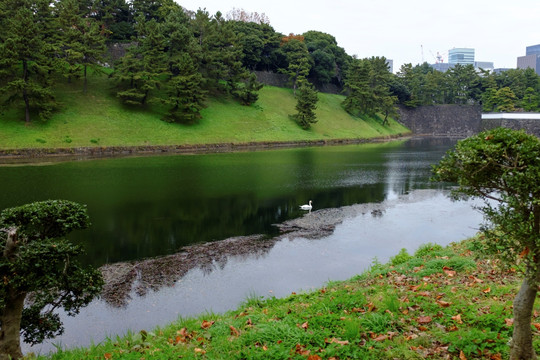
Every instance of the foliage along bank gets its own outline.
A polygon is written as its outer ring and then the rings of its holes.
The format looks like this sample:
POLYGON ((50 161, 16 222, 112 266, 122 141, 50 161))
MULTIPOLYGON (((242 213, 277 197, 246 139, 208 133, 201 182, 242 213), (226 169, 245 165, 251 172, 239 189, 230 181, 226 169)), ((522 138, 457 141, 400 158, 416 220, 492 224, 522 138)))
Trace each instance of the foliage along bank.
POLYGON ((342 106, 353 115, 383 114, 383 123, 396 114, 396 103, 412 107, 436 104, 482 104, 485 111, 537 111, 540 97, 539 77, 531 70, 510 70, 502 73, 478 72, 471 66, 459 65, 443 73, 434 70, 426 63, 415 66, 404 64, 395 75, 389 72, 385 57, 359 59, 346 53, 332 35, 313 30, 300 34, 284 35, 274 30, 264 15, 235 9, 224 16, 220 11, 212 15, 202 8, 195 11, 185 9, 172 0, 131 0, 84 1, 68 0, 3 0, 0 4, 0 65, 0 101, 7 108, 15 107, 20 110, 15 117, 29 121, 34 118, 49 119, 63 106, 56 93, 55 82, 70 82, 83 78, 82 92, 87 93, 90 70, 106 72, 119 102, 144 111, 150 104, 160 104, 164 108, 159 116, 165 121, 192 124, 200 120, 202 111, 211 96, 234 98, 240 104, 249 106, 257 102, 261 85, 251 71, 262 70, 286 74, 298 100, 297 114, 288 114, 306 130, 317 121, 314 111, 318 102, 313 86, 332 84, 343 90, 346 97, 342 106), (105 45, 121 41, 130 42, 126 55, 113 62, 108 56, 105 45))
MULTIPOLYGON (((287 359, 347 359, 351 358, 404 359, 503 359, 508 357, 513 320, 511 302, 519 282, 515 268, 509 268, 480 251, 482 240, 478 238, 445 247, 432 244, 424 244, 412 255, 403 250, 384 265, 375 259, 370 270, 347 281, 329 283, 323 288, 308 293, 294 293, 284 298, 250 298, 235 310, 222 314, 204 314, 198 317, 182 318, 168 325, 151 330, 147 329, 85 348, 59 351, 39 359, 88 359, 92 358, 125 359, 146 357, 197 359, 202 357, 211 358, 287 359)), ((540 327, 540 316, 535 312, 532 319, 536 330, 540 327)))

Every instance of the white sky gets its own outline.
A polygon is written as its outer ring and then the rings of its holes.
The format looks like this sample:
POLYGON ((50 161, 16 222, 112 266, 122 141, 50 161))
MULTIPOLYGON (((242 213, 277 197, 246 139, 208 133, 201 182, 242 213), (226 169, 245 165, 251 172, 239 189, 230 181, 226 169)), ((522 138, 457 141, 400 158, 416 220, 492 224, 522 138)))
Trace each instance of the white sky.
POLYGON ((300 34, 310 30, 325 32, 335 37, 339 46, 344 48, 349 55, 356 55, 360 58, 375 56, 383 56, 394 61, 394 73, 405 63, 420 64, 423 60, 434 64, 437 52, 441 53, 446 63, 448 49, 464 47, 475 49, 475 61, 493 61, 495 68, 515 68, 518 56, 525 56, 526 46, 540 44, 540 0, 441 0, 437 1, 419 0, 296 0, 175 0, 182 6, 190 10, 205 9, 212 15, 220 10, 224 15, 234 8, 266 14, 275 30, 284 34, 300 34))

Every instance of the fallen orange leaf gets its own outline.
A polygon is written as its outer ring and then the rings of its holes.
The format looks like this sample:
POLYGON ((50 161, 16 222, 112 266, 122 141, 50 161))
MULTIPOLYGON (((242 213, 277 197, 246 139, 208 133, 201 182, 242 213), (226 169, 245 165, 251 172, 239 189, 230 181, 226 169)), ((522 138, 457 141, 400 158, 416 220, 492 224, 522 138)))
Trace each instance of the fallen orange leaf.
POLYGON ((349 343, 349 341, 345 340, 339 340, 336 338, 332 338, 330 339, 325 339, 325 343, 329 344, 334 343, 340 344, 343 345, 348 345, 349 343))
POLYGON ((104 355, 105 359, 111 359, 112 358, 112 354, 110 353, 105 353, 104 355))
POLYGON ((482 291, 485 293, 489 293, 491 291, 490 287, 487 288, 482 291))
POLYGON ((540 331, 540 323, 533 323, 532 325, 538 330, 540 331))
POLYGON ((528 255, 530 251, 528 247, 526 247, 519 255, 520 258, 522 258, 528 255))
POLYGON ((442 301, 443 300, 438 300, 437 303, 439 305, 442 307, 448 307, 452 304, 450 302, 442 301))
POLYGON ((467 360, 467 359, 464 353, 462 352, 464 351, 460 351, 460 355, 459 356, 460 360, 467 360))
POLYGON ((201 325, 201 328, 206 329, 212 326, 215 322, 216 321, 208 321, 204 320, 201 325))
POLYGON ((231 324, 230 329, 230 331, 232 336, 240 336, 240 332, 234 327, 231 324))
POLYGON ((301 355, 306 356, 310 354, 310 350, 305 349, 305 346, 298 344, 295 347, 295 353, 301 355))
POLYGON ((388 339, 388 336, 386 335, 380 335, 378 336, 372 340, 379 342, 384 341, 388 339))
POLYGON ((431 322, 432 320, 433 319, 429 316, 422 316, 418 318, 417 321, 420 324, 427 324, 431 322))
POLYGON ((455 271, 448 267, 444 266, 443 269, 444 272, 447 276, 452 277, 456 275, 456 271, 455 271))
POLYGON ((322 360, 322 358, 318 355, 310 355, 309 357, 308 355, 308 360, 322 360))
POLYGON ((463 323, 461 317, 461 316, 459 313, 458 315, 457 315, 450 318, 459 324, 462 324, 463 323))

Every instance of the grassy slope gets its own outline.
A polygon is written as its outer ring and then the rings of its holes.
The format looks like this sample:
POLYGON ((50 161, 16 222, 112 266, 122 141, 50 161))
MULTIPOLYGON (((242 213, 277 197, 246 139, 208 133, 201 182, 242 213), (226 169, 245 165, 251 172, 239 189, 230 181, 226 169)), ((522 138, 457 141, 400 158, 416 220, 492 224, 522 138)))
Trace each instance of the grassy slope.
MULTIPOLYGON (((508 357, 508 342, 512 332, 512 301, 519 287, 520 277, 516 269, 504 269, 497 260, 488 258, 478 250, 474 240, 461 242, 445 248, 430 244, 423 245, 412 257, 402 252, 385 265, 375 263, 369 271, 348 281, 330 283, 318 291, 292 295, 286 298, 250 299, 236 310, 223 314, 206 314, 197 318, 185 318, 151 332, 144 331, 108 341, 90 348, 57 352, 51 359, 136 359, 145 358, 174 359, 311 359, 488 359, 497 360, 508 357)), ((536 329, 540 329, 538 307, 536 306, 533 321, 536 329)), ((535 346, 538 353, 540 347, 540 340, 535 335, 535 346)))
POLYGON ((340 106, 343 96, 320 93, 317 114, 319 122, 306 132, 287 117, 295 112, 295 101, 291 90, 267 86, 260 91, 259 101, 254 106, 244 107, 229 99, 209 99, 207 108, 202 111, 203 119, 197 124, 191 125, 169 124, 160 120, 164 110, 160 105, 153 105, 143 109, 122 106, 109 88, 110 85, 104 77, 92 76, 89 80, 89 92, 85 96, 82 92, 82 86, 79 81, 71 85, 63 84, 58 87, 59 100, 64 106, 52 119, 45 123, 40 122, 36 117, 31 124, 27 125, 22 120, 24 113, 21 109, 9 109, 0 116, 0 149, 55 147, 106 146, 197 144, 231 142, 315 140, 319 139, 370 138, 389 135, 409 133, 407 129, 392 120, 390 127, 382 127, 379 121, 372 119, 363 120, 349 115, 340 106))

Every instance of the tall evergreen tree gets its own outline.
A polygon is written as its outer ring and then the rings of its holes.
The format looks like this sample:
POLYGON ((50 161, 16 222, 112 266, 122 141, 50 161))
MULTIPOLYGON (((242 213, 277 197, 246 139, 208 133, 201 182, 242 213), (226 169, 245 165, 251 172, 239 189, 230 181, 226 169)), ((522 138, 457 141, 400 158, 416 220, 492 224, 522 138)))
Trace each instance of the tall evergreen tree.
POLYGON ((365 60, 355 59, 349 68, 349 71, 345 80, 345 90, 347 95, 343 103, 343 105, 346 111, 351 114, 366 113, 373 107, 373 95, 370 89, 370 76, 371 66, 369 62, 365 60))
POLYGON ((287 68, 280 69, 281 72, 287 75, 292 85, 293 91, 295 95, 298 84, 306 80, 309 74, 311 68, 311 64, 308 50, 306 45, 301 37, 290 36, 283 39, 285 40, 282 46, 283 51, 285 52, 288 64, 287 68))
POLYGON ((165 86, 167 96, 161 101, 170 107, 164 118, 166 121, 173 122, 192 123, 201 118, 200 111, 204 106, 204 102, 206 98, 206 92, 202 88, 202 76, 199 70, 198 65, 201 54, 200 48, 188 27, 188 20, 182 9, 174 9, 167 17, 164 26, 164 30, 167 40, 167 66, 169 79, 165 86))
POLYGON ((521 101, 521 107, 526 111, 537 111, 539 107, 539 101, 540 99, 537 92, 531 87, 528 87, 525 92, 525 94, 522 100, 521 101))
POLYGON ((56 44, 50 40, 54 39, 51 33, 53 19, 51 13, 51 8, 48 0, 5 0, 1 3, 3 16, 1 20, 2 32, 0 47, 0 98, 5 99, 6 103, 18 105, 22 103, 24 109, 26 122, 30 122, 32 112, 36 112, 42 120, 47 120, 58 106, 52 90, 52 85, 54 66, 53 61, 55 57, 56 44))
POLYGON ((87 16, 90 14, 82 14, 77 0, 62 0, 56 3, 58 11, 62 48, 63 57, 67 65, 67 75, 70 80, 73 77, 77 78, 82 75, 84 80, 83 89, 86 94, 87 91, 87 75, 89 67, 95 70, 100 69, 100 64, 103 60, 106 51, 104 31, 94 18, 87 16))
POLYGON ((168 96, 162 100, 170 108, 164 118, 167 122, 179 122, 188 124, 192 124, 201 118, 200 112, 203 108, 206 97, 206 92, 201 87, 202 77, 197 68, 196 64, 189 55, 188 53, 183 53, 177 60, 174 65, 176 74, 169 81, 167 85, 166 90, 168 96))
POLYGON ((235 90, 233 91, 233 95, 239 100, 242 105, 248 106, 254 103, 258 100, 258 91, 263 87, 262 83, 258 82, 256 75, 254 73, 250 73, 248 79, 236 86, 235 90))
POLYGON ((509 87, 504 87, 496 91, 495 95, 496 109, 497 112, 511 112, 515 111, 515 105, 517 101, 517 97, 509 87))
POLYGON ((373 116, 377 113, 381 113, 384 115, 383 124, 388 124, 388 116, 394 116, 398 113, 394 106, 397 102, 397 96, 393 95, 390 90, 392 79, 392 75, 389 71, 387 61, 384 57, 373 57, 369 59, 355 60, 350 67, 348 75, 345 82, 345 88, 347 96, 343 103, 345 110, 352 114, 365 114, 373 116))
POLYGON ((158 88, 163 80, 162 76, 166 75, 166 68, 165 39, 160 29, 160 24, 153 20, 147 22, 140 16, 138 26, 139 44, 129 48, 127 55, 122 58, 115 69, 114 77, 118 80, 119 85, 124 88, 117 92, 117 95, 124 104, 146 104, 152 90, 158 88))
POLYGON ((306 80, 302 80, 299 85, 297 95, 297 103, 296 107, 297 113, 291 116, 302 128, 306 130, 310 128, 312 124, 317 122, 315 111, 318 101, 318 97, 317 92, 312 84, 306 80))
POLYGON ((158 22, 163 22, 170 11, 176 8, 179 8, 179 5, 173 0, 131 0, 131 4, 133 13, 136 18, 140 17, 142 16, 146 21, 155 20, 158 22))
POLYGON ((373 94, 373 105, 371 110, 370 108, 371 113, 381 112, 385 115, 383 123, 387 123, 387 119, 389 115, 395 116, 396 112, 395 107, 398 98, 390 93, 390 84, 392 75, 389 71, 387 59, 384 57, 373 57, 369 59, 370 65, 370 87, 373 94))
POLYGON ((104 30, 106 30, 106 36, 108 40, 112 42, 129 40, 135 34, 133 17, 128 3, 124 0, 93 0, 89 5, 90 10, 89 12, 91 17, 103 25, 104 30))

